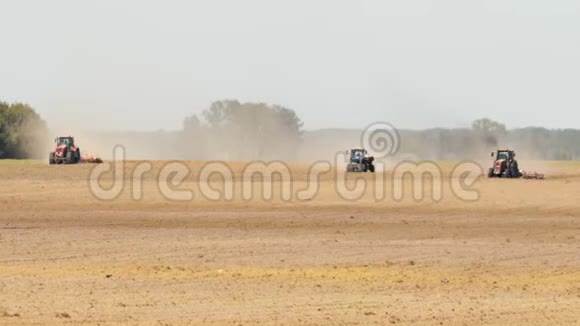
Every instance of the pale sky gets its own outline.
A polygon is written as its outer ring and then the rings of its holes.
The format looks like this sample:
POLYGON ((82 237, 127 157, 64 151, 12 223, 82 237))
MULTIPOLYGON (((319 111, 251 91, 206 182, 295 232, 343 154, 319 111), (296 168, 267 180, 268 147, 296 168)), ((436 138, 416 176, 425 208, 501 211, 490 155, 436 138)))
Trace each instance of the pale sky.
POLYGON ((263 0, 152 1, 134 0, 64 1, 0 0, 0 100, 30 103, 53 127, 61 128, 70 122, 80 127, 103 130, 136 130, 179 129, 184 116, 203 111, 213 100, 232 99, 277 103, 294 109, 304 121, 306 129, 329 128, 359 128, 378 120, 388 121, 401 128, 461 127, 480 117, 496 118, 511 127, 535 126, 580 128, 580 0, 541 1, 537 0, 409 0, 389 1, 289 0, 285 1, 263 0))

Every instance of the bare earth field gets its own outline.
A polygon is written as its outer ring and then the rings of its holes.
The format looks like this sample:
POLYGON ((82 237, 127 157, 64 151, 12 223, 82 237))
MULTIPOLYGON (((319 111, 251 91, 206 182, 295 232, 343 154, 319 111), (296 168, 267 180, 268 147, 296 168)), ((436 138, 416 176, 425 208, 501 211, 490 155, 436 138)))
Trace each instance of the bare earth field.
MULTIPOLYGON (((128 184, 117 199, 108 202, 95 198, 89 188, 88 177, 93 165, 57 166, 9 161, 0 164, 0 325, 39 324, 139 324, 164 325, 197 324, 234 325, 277 324, 384 325, 389 324, 470 325, 474 324, 521 325, 580 324, 580 165, 568 163, 530 163, 547 174, 547 180, 506 180, 481 178, 473 187, 479 192, 479 199, 473 202, 457 199, 450 189, 451 162, 443 162, 443 199, 436 203, 428 197, 421 201, 413 200, 410 186, 401 202, 391 198, 393 179, 385 172, 386 199, 375 201, 373 191, 376 181, 371 174, 349 176, 349 180, 361 176, 369 188, 359 200, 347 201, 338 196, 332 172, 320 177, 318 194, 305 199, 282 200, 276 190, 272 201, 240 198, 238 185, 233 200, 211 201, 201 195, 195 177, 204 162, 188 162, 192 176, 176 188, 193 190, 193 200, 176 201, 165 198, 157 185, 157 175, 164 162, 153 162, 153 171, 144 175, 142 200, 132 200, 128 184)), ((292 165, 294 190, 307 187, 308 165, 292 165)), ((237 181, 241 176, 243 163, 231 163, 237 181)), ((221 179, 213 179, 211 184, 220 190, 221 179)), ((106 174, 102 185, 111 183, 111 174, 106 174)), ((133 162, 124 167, 128 173, 137 163, 133 162)), ((128 183, 130 173, 123 174, 128 183)))

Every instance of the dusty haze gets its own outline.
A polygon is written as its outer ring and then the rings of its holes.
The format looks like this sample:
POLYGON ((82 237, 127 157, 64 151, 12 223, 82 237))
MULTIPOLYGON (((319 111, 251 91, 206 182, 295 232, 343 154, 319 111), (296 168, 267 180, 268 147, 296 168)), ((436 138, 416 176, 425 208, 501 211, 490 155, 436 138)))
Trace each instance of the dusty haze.
MULTIPOLYGON (((113 158, 112 153, 115 145, 122 145, 126 151, 126 159, 133 160, 225 160, 242 161, 261 160, 265 161, 280 160, 304 162, 323 160, 334 162, 336 155, 348 149, 361 147, 361 134, 365 131, 354 129, 323 129, 325 130, 305 131, 298 146, 292 142, 286 143, 282 139, 277 146, 284 149, 279 157, 273 156, 267 152, 260 155, 256 144, 248 143, 248 150, 241 155, 234 153, 224 153, 223 149, 211 141, 200 144, 199 139, 184 137, 181 131, 135 132, 101 132, 78 130, 73 132, 77 143, 83 152, 88 152, 108 160, 113 158)), ((554 134, 553 138, 563 135, 556 148, 550 143, 540 144, 533 138, 527 139, 520 136, 526 129, 509 131, 507 135, 500 136, 492 143, 468 129, 432 130, 419 131, 407 130, 399 130, 400 144, 398 152, 388 157, 386 161, 415 160, 470 160, 481 162, 484 167, 490 163, 490 152, 500 148, 511 148, 517 150, 518 160, 553 160, 558 158, 553 151, 565 148, 564 141, 577 142, 580 137, 580 131, 569 137, 563 131, 551 130, 547 134, 554 134)), ((570 159, 578 159, 580 155, 579 149, 570 148, 570 159)), ((209 134, 204 140, 219 136, 209 134)), ((367 147, 374 154, 371 148, 367 147)))

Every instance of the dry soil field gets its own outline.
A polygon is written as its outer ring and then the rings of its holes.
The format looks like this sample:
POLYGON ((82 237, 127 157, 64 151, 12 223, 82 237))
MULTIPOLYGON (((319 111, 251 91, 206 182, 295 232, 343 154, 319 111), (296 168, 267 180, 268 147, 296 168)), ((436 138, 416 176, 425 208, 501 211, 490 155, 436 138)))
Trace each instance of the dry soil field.
MULTIPOLYGON (((162 197, 155 178, 163 162, 153 162, 154 171, 145 175, 142 200, 134 202, 129 195, 130 187, 125 187, 121 196, 113 201, 97 200, 87 187, 91 165, 60 166, 8 161, 0 164, 0 325, 39 324, 159 324, 168 325, 208 323, 217 325, 294 324, 419 324, 470 325, 474 324, 527 325, 577 324, 580 316, 580 165, 551 163, 541 164, 548 180, 479 180, 475 186, 481 198, 474 202, 460 201, 449 190, 448 172, 453 163, 443 163, 444 194, 441 202, 385 199, 376 203, 370 191, 357 201, 345 201, 337 195, 331 174, 321 176, 319 194, 305 200, 284 201, 276 197, 271 201, 240 199, 236 193, 233 201, 211 201, 200 196, 195 177, 203 162, 189 162, 193 177, 179 187, 194 190, 194 200, 174 201, 162 197)), ((308 166, 292 165, 294 190, 306 185, 308 166)), ((243 164, 231 164, 238 180, 243 164)), ((371 175, 363 175, 370 187, 374 182, 371 175)), ((389 194, 392 183, 387 173, 386 189, 389 194)))

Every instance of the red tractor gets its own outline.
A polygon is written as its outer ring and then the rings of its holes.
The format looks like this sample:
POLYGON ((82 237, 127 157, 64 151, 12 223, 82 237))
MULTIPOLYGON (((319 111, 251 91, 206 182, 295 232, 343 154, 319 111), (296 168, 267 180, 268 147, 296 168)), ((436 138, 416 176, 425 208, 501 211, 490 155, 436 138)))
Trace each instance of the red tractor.
POLYGON ((499 150, 491 153, 491 157, 494 158, 493 167, 489 169, 488 174, 489 178, 497 177, 510 178, 517 178, 522 177, 522 173, 520 171, 518 167, 518 163, 515 159, 516 153, 512 150, 507 149, 503 150, 499 150))
POLYGON ((74 138, 71 136, 67 136, 65 137, 58 137, 55 139, 56 147, 54 151, 49 154, 49 164, 73 164, 81 162, 81 153, 79 148, 75 146, 74 142, 74 138))

